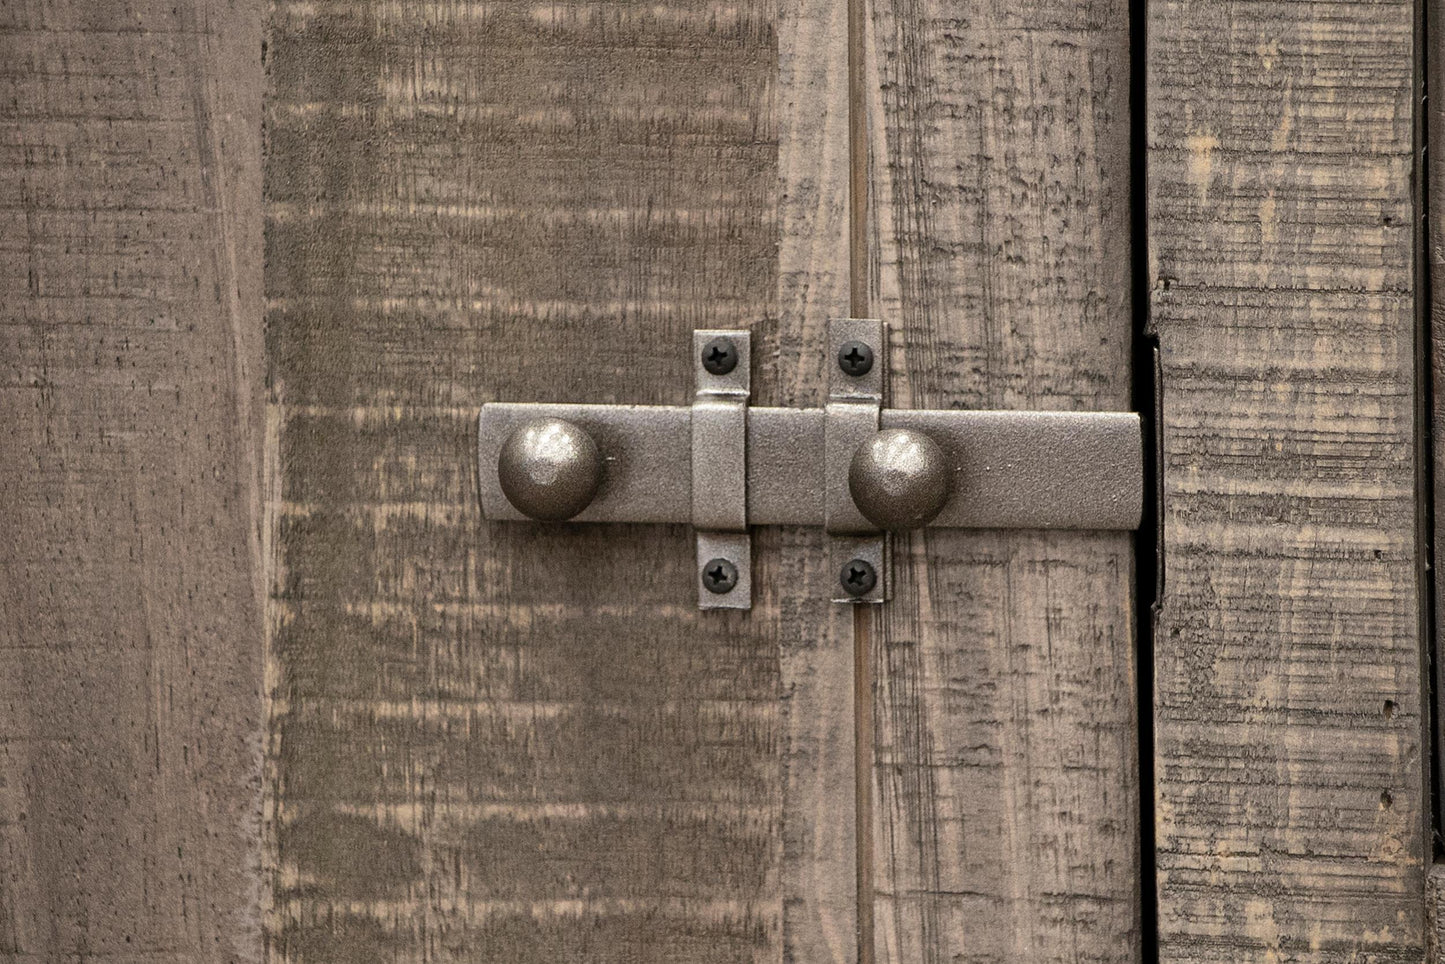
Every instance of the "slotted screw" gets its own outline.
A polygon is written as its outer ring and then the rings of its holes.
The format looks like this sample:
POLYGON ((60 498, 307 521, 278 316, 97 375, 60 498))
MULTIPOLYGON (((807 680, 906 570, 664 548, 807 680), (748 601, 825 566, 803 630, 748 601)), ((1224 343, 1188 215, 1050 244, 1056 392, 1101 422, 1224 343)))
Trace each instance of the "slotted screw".
POLYGON ((738 580, 738 571, 735 565, 726 559, 720 558, 714 558, 707 562, 703 568, 702 577, 704 586, 709 592, 721 595, 729 592, 736 587, 738 580))
POLYGON ((877 574, 872 564, 862 559, 852 559, 842 569, 840 575, 840 583, 845 592, 852 596, 859 597, 865 596, 874 589, 877 583, 877 574))
POLYGON ((874 353, 870 346, 860 341, 853 340, 845 343, 839 348, 838 361, 840 368, 845 374, 855 377, 860 377, 870 372, 874 362, 874 353))
POLYGON ((702 361, 705 371, 716 376, 726 375, 733 371, 738 362, 738 352, 735 344, 731 338, 723 337, 715 337, 706 343, 702 351, 702 361))

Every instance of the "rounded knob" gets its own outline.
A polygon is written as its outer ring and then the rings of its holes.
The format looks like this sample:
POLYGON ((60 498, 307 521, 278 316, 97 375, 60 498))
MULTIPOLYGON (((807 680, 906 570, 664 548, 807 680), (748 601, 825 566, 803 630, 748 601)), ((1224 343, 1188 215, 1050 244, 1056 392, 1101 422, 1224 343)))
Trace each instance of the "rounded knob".
POLYGON ((561 419, 547 418, 528 422, 515 429, 501 447, 497 466, 500 485, 509 502, 523 514, 540 521, 562 521, 573 517, 590 505, 598 490, 601 478, 601 459, 596 443, 586 431, 576 425, 561 419))
POLYGON ((950 496, 950 474, 947 457, 939 445, 925 434, 913 430, 896 428, 882 431, 858 447, 851 461, 849 472, 849 487, 854 503, 869 521, 886 530, 906 530, 924 526, 939 514, 950 496))

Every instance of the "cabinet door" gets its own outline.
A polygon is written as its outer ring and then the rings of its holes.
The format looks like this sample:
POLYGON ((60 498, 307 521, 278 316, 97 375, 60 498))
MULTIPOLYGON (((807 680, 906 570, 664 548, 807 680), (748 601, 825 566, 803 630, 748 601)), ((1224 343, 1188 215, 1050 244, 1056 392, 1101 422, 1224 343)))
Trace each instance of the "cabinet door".
POLYGON ((693 328, 750 329, 755 403, 817 406, 826 395, 825 324, 850 312, 849 166, 866 154, 864 310, 892 326, 892 406, 1126 411, 1131 405, 1129 25, 1123 3, 1080 2, 1049 13, 1050 31, 1033 29, 1041 10, 878 5, 852 21, 863 95, 850 104, 848 8, 809 0, 782 4, 389 6, 278 5, 268 23, 267 283, 271 429, 275 434, 270 745, 277 888, 271 942, 283 960, 374 954, 386 960, 854 961, 860 927, 878 960, 1136 960, 1140 928, 1133 544, 1129 533, 929 532, 897 543, 894 600, 876 612, 836 605, 827 547, 817 529, 758 529, 751 612, 698 612, 691 535, 680 527, 495 524, 479 518, 472 426, 489 400, 685 404, 691 395, 693 328))
MULTIPOLYGON (((779 13, 769 3, 652 5, 503 3, 480 5, 277 5, 269 17, 266 175, 269 411, 277 451, 270 648, 270 781, 276 885, 270 940, 280 960, 694 961, 776 961, 786 944, 853 953, 853 824, 851 767, 850 614, 833 606, 819 531, 760 531, 751 612, 698 612, 692 533, 682 526, 492 524, 480 517, 475 421, 486 401, 686 404, 692 396, 692 329, 748 327, 753 336, 755 400, 788 406, 822 397, 818 346, 834 276, 779 257, 810 213, 780 217, 781 141, 791 92, 779 90, 779 13), (784 935, 791 914, 814 936, 784 935)), ((847 200, 820 184, 814 196, 824 213, 847 200)), ((819 230, 817 251, 838 247, 819 230)))

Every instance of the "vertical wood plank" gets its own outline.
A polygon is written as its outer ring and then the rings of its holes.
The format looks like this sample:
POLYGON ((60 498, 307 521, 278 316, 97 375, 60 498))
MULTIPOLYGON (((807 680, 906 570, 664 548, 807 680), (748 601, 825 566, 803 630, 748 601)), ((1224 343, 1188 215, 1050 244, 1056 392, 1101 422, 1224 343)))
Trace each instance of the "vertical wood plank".
MULTIPOLYGON (((773 534, 755 529, 755 539, 782 560, 774 590, 780 615, 780 664, 784 731, 782 840, 783 960, 786 964, 848 964, 858 959, 852 624, 851 607, 829 604, 835 584, 826 537, 815 527, 773 534)), ((775 403, 799 407, 824 405, 831 360, 824 351, 828 319, 847 316, 850 281, 847 240, 848 170, 847 5, 833 0, 787 0, 779 8, 779 307, 782 330, 774 376, 782 379, 775 403)))
POLYGON ((262 603, 258 466, 261 391, 260 212, 260 7, 250 2, 96 4, 66 0, 29 0, 0 7, 0 549, 0 960, 103 960, 128 964, 259 961, 261 955, 259 847, 262 603))
POLYGON ((1404 2, 1215 4, 1162 0, 1149 6, 1149 234, 1152 306, 1162 359, 1165 578, 1157 638, 1156 725, 1160 955, 1163 961, 1420 961, 1424 954, 1424 877, 1428 847, 1416 478, 1416 327, 1411 190, 1414 7, 1404 2))
MULTIPOLYGON (((1124 533, 969 533, 935 530, 898 542, 896 596, 885 612, 877 657, 877 957, 888 962, 1135 961, 1139 956, 1139 861, 1133 548, 1124 533)), ((876 298, 882 316, 895 326, 894 403, 900 406, 1124 411, 1131 403, 1130 44, 1127 4, 1113 0, 1081 0, 1060 4, 875 0, 869 37, 876 298)))
POLYGON ((1441 959, 1442 948, 1445 948, 1445 867, 1436 864, 1429 872, 1426 881, 1426 961, 1437 962, 1441 959))
POLYGON ((666 8, 612 4, 275 4, 268 32, 267 278, 271 404, 280 486, 271 506, 276 550, 272 605, 270 752, 276 899, 268 938, 276 960, 716 962, 836 959, 841 934, 851 944, 851 865, 851 811, 831 808, 848 708, 831 705, 840 677, 819 536, 780 530, 757 535, 754 611, 697 613, 690 532, 682 527, 496 525, 479 519, 474 478, 474 416, 488 399, 684 404, 691 396, 690 330, 697 327, 751 327, 758 404, 801 404, 823 383, 818 349, 837 270, 826 234, 835 204, 811 151, 831 137, 830 123, 778 88, 781 52, 789 56, 785 84, 827 84, 829 29, 819 5, 796 4, 784 27, 772 2, 692 2, 666 8))

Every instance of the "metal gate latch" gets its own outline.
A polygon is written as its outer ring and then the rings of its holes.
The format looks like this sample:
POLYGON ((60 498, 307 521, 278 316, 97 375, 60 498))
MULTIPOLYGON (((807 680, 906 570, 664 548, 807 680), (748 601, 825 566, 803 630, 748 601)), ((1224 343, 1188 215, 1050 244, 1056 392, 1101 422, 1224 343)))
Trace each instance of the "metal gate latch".
POLYGON ((750 525, 823 525, 829 534, 840 602, 883 602, 889 592, 886 533, 933 527, 974 528, 1132 530, 1140 524, 1143 505, 1143 436, 1137 413, 962 411, 883 409, 886 342, 878 319, 842 319, 829 325, 830 385, 823 409, 750 408, 750 339, 747 331, 702 330, 694 332, 695 396, 692 406, 648 406, 497 403, 484 404, 479 423, 481 506, 486 519, 626 523, 691 523, 696 531, 698 596, 700 608, 751 608, 750 525))

